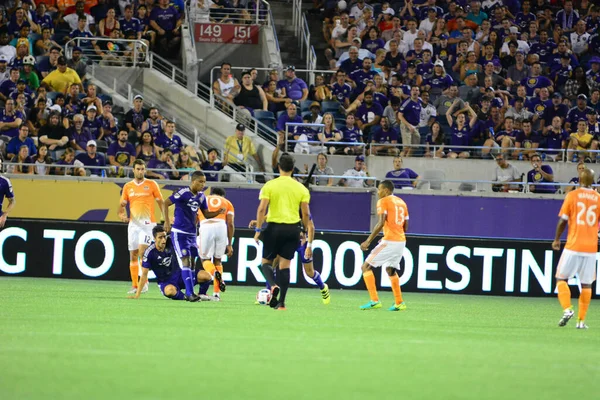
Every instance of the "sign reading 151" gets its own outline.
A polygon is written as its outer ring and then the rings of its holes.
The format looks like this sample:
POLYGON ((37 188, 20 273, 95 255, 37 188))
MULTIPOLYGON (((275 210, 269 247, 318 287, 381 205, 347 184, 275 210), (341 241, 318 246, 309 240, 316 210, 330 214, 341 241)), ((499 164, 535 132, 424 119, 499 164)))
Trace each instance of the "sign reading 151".
POLYGON ((224 36, 229 36, 232 32, 232 39, 247 39, 251 38, 252 34, 252 30, 250 26, 236 25, 229 25, 225 26, 218 24, 200 24, 199 36, 204 37, 211 37, 220 38, 224 36))

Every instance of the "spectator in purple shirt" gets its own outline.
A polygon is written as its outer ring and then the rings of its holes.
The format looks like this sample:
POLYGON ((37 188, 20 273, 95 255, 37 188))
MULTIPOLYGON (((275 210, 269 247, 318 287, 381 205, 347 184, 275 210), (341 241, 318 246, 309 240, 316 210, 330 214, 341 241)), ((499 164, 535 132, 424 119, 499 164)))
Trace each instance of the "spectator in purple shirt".
POLYGON ((341 146, 337 153, 341 154, 352 155, 364 154, 364 145, 358 145, 358 143, 364 143, 362 131, 358 127, 355 121, 355 118, 353 114, 348 114, 346 118, 346 125, 341 128, 342 139, 341 140, 342 142, 355 144, 351 146, 341 146))
POLYGON ((29 156, 35 156, 37 152, 33 139, 29 138, 29 129, 26 124, 22 124, 19 129, 19 134, 15 137, 10 140, 6 146, 7 159, 10 159, 16 155, 19 151, 20 147, 24 145, 28 147, 29 152, 29 156))
POLYGON ((12 138, 18 136, 19 132, 19 128, 24 121, 26 120, 23 114, 15 109, 15 102, 12 98, 8 98, 5 103, 5 107, 0 113, 0 134, 8 136, 12 138))
POLYGON ((175 128, 175 123, 172 121, 167 121, 165 125, 165 131, 163 135, 159 135, 155 140, 155 143, 159 150, 169 149, 173 154, 178 155, 184 146, 182 141, 179 136, 174 134, 175 128))
MULTIPOLYGON (((286 112, 281 115, 278 120, 276 126, 278 132, 279 138, 280 143, 285 143, 286 123, 302 123, 302 119, 300 115, 297 114, 297 107, 295 103, 291 103, 286 107, 286 112)), ((292 140, 294 135, 298 132, 299 126, 288 126, 288 140, 292 140)))
POLYGON ((553 85, 551 80, 545 76, 541 75, 542 71, 541 65, 538 61, 532 65, 530 76, 526 78, 521 81, 521 85, 525 86, 527 96, 537 95, 540 89, 545 87, 552 88, 553 85))
MULTIPOLYGON (((107 166, 103 155, 97 153, 97 144, 95 140, 91 140, 86 143, 86 153, 82 153, 76 156, 76 160, 80 161, 84 166, 93 167, 102 167, 107 166)), ((91 176, 101 176, 103 170, 100 168, 87 169, 89 170, 91 176)))
POLYGON ((370 90, 364 93, 364 103, 358 108, 356 113, 357 125, 366 137, 370 137, 371 129, 379 124, 380 121, 383 114, 383 110, 382 106, 375 102, 373 94, 370 90))
POLYGON ((531 158, 531 163, 534 168, 527 173, 527 181, 529 184, 529 191, 535 193, 555 193, 558 188, 554 185, 548 185, 544 183, 554 183, 553 169, 548 165, 543 165, 540 154, 536 152, 531 158))
POLYGON ((207 155, 206 159, 202 162, 200 167, 205 174, 206 181, 217 182, 220 180, 220 174, 214 173, 222 170, 226 164, 217 161, 218 152, 216 148, 211 148, 207 150, 207 155))
POLYGON ((305 82, 301 79, 296 77, 295 72, 295 66, 291 65, 287 67, 285 74, 285 79, 281 80, 277 83, 277 89, 281 89, 282 97, 297 101, 303 101, 307 99, 309 92, 308 87, 305 82))
POLYGON ((107 153, 109 165, 113 167, 113 172, 120 176, 124 176, 124 172, 123 167, 131 167, 136 157, 136 151, 133 145, 127 141, 128 137, 128 132, 124 130, 120 130, 117 142, 112 143, 108 148, 107 153))
POLYGON ((169 149, 165 149, 162 153, 159 158, 151 159, 148 163, 146 176, 150 178, 157 179, 175 179, 179 178, 179 172, 176 168, 173 159, 173 152, 169 149), (169 170, 167 171, 151 171, 151 169, 156 169, 169 170))
POLYGON ((383 116, 378 127, 373 128, 371 139, 371 154, 398 155, 399 153, 399 149, 396 145, 399 139, 399 134, 397 130, 391 126, 388 116, 383 116))
POLYGON ((0 100, 5 101, 9 98, 10 94, 16 89, 17 80, 18 81, 20 76, 20 72, 19 68, 11 67, 9 75, 9 79, 4 80, 0 85, 0 100))
POLYGON ((136 37, 138 40, 141 39, 142 30, 141 25, 139 19, 133 17, 134 12, 133 11, 133 5, 129 4, 125 6, 124 13, 124 17, 121 19, 119 21, 121 29, 124 32, 131 31, 135 32, 136 37))
POLYGON ((97 117, 97 109, 95 105, 91 105, 87 107, 86 113, 86 117, 83 124, 83 130, 87 132, 95 140, 101 140, 104 135, 101 118, 97 117))
MULTIPOLYGON (((420 124, 421 106, 419 98, 420 91, 418 86, 412 86, 411 91, 410 98, 404 101, 400 107, 397 115, 399 119, 403 145, 419 144, 420 140, 420 135, 418 129, 418 125, 420 124)), ((413 148, 408 146, 403 149, 402 156, 410 156, 413 148)))
POLYGON ((88 142, 95 139, 89 130, 83 129, 84 119, 83 115, 77 113, 73 118, 73 124, 68 132, 71 143, 71 147, 78 151, 85 151, 88 142))
POLYGON ((181 42, 181 28, 182 20, 181 15, 177 9, 169 3, 169 0, 159 0, 158 6, 153 7, 149 17, 150 21, 150 26, 156 33, 156 42, 159 47, 159 53, 167 58, 172 58, 178 53, 181 42))
POLYGON ((418 183, 419 175, 411 169, 407 168, 403 168, 403 160, 401 156, 396 156, 393 160, 394 169, 386 174, 385 178, 392 181, 395 187, 400 189, 405 188, 416 188, 418 183))

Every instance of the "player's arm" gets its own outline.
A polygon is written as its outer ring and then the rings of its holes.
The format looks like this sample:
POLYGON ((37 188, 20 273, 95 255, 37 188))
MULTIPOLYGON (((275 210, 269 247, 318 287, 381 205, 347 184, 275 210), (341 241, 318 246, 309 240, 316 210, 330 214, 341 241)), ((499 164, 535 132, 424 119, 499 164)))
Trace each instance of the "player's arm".
POLYGON ((164 228, 166 232, 170 232, 171 227, 171 223, 169 215, 169 207, 174 204, 173 203, 170 198, 167 198, 163 203, 162 207, 162 211, 164 219, 164 228))
POLYGON ((226 217, 227 228, 228 242, 226 250, 227 254, 230 258, 233 253, 232 243, 233 237, 235 231, 234 218, 234 214, 232 213, 228 213, 226 217))
POLYGON ((305 258, 309 259, 312 258, 312 243, 314 239, 315 230, 314 228, 314 224, 311 217, 310 211, 309 204, 305 202, 301 202, 302 221, 307 231, 307 240, 306 245, 305 258))
POLYGON ((257 209, 256 224, 256 229, 261 229, 265 221, 267 209, 269 204, 269 199, 262 198, 257 209))
POLYGON ((364 241, 361 245, 361 249, 364 251, 368 250, 368 248, 373 240, 374 240, 381 231, 383 229, 385 222, 385 214, 379 214, 379 219, 372 232, 365 242, 364 241))
POLYGON ((5 224, 9 213, 14 207, 16 203, 14 195, 13 197, 7 197, 8 204, 7 208, 3 211, 0 217, 0 228, 3 228, 5 224))
POLYGON ((130 296, 130 298, 134 299, 138 299, 140 296, 144 286, 145 286, 148 281, 148 277, 149 269, 150 268, 142 267, 142 274, 139 281, 137 291, 135 295, 134 296, 130 296))
POLYGON ((555 236, 555 238, 552 244, 552 248, 555 250, 560 250, 560 239, 567 225, 567 220, 562 217, 561 217, 558 222, 556 229, 555 236))
POLYGON ((208 219, 213 218, 217 216, 226 212, 226 209, 224 208, 220 208, 219 210, 215 211, 209 211, 208 208, 202 208, 201 211, 205 218, 208 219))
POLYGON ((119 219, 123 222, 127 223, 130 221, 129 220, 126 214, 126 210, 125 208, 127 204, 127 200, 122 198, 119 204, 118 213, 117 212, 119 219))

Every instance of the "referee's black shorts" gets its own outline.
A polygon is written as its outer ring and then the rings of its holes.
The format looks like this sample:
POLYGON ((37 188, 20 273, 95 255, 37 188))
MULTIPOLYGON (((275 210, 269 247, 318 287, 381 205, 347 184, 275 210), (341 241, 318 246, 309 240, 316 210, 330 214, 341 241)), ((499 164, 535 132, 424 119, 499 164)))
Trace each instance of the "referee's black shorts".
POLYGON ((272 223, 268 223, 260 238, 263 243, 263 259, 272 260, 278 255, 285 259, 289 260, 293 259, 295 252, 299 245, 301 228, 299 223, 294 224, 272 223))

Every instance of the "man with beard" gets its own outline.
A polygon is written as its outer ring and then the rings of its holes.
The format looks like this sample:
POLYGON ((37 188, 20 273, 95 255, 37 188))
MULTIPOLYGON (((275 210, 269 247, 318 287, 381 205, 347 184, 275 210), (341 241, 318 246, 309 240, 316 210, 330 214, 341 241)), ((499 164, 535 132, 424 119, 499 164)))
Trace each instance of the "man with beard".
POLYGON ((145 120, 149 117, 149 113, 143 109, 143 96, 139 95, 136 95, 133 100, 133 108, 128 111, 125 115, 125 124, 130 137, 132 141, 136 141, 141 137, 142 129, 145 120))
POLYGON ((357 109, 356 116, 358 126, 363 133, 364 137, 369 138, 373 127, 378 125, 383 114, 383 108, 377 103, 373 101, 374 97, 372 91, 367 91, 364 95, 364 103, 357 109))
POLYGON ((134 146, 127 141, 128 137, 127 131, 121 130, 118 135, 118 140, 110 145, 107 151, 108 160, 110 165, 113 167, 113 171, 119 176, 124 176, 124 172, 123 167, 132 167, 136 157, 136 151, 134 146))

